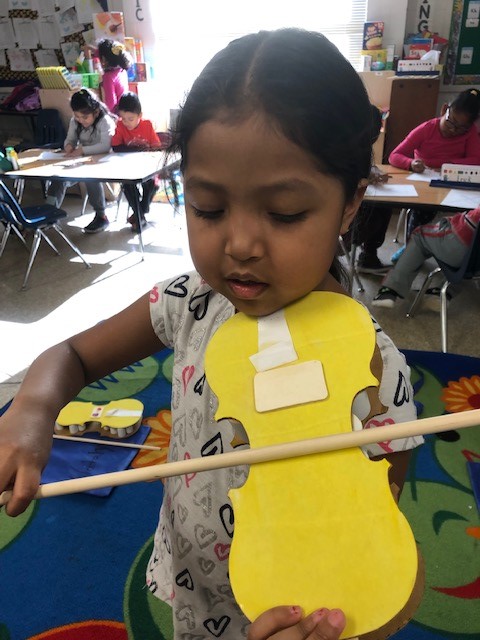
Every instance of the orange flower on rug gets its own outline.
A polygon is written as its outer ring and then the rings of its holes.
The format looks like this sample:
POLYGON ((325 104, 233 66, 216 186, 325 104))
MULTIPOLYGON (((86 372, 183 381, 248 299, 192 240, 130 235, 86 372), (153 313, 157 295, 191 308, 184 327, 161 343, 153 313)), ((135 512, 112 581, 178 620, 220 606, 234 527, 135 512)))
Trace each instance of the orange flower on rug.
POLYGON ((469 378, 463 376, 457 381, 449 381, 447 387, 443 388, 441 397, 445 405, 445 410, 451 413, 466 411, 480 408, 480 376, 476 375, 469 378))

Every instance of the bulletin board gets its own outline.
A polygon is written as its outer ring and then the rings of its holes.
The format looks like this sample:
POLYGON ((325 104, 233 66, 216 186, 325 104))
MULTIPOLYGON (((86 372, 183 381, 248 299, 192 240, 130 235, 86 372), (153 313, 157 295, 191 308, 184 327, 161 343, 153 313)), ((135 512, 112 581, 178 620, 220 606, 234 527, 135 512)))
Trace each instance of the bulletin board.
POLYGON ((29 80, 37 80, 35 69, 40 66, 63 66, 72 67, 83 45, 94 44, 95 40, 92 19, 92 13, 108 11, 108 0, 0 0, 0 86, 13 86, 29 80))
POLYGON ((474 84, 480 84, 480 0, 454 0, 452 14, 452 18, 450 34, 450 44, 445 67, 445 76, 444 80, 446 84, 459 84, 463 85, 474 84))

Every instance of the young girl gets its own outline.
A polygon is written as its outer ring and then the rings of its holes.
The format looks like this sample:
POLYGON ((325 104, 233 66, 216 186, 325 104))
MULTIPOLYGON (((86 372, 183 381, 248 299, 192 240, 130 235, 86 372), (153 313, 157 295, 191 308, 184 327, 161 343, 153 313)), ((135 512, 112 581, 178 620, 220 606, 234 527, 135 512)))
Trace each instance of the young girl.
MULTIPOLYGON (((480 165, 480 136, 474 124, 480 113, 480 91, 473 88, 462 92, 449 104, 443 104, 441 111, 441 116, 424 122, 409 133, 407 137, 392 151, 389 157, 389 163, 396 167, 421 173, 427 168, 439 169, 445 163, 452 163, 472 165, 480 165)), ((416 226, 432 221, 436 213, 414 211, 410 214, 407 238, 416 226)))
MULTIPOLYGON (((70 102, 73 114, 64 144, 64 149, 66 156, 71 157, 108 153, 111 147, 111 138, 115 129, 115 121, 105 105, 97 99, 95 95, 86 88, 72 94, 70 102)), ((82 230, 86 233, 91 234, 100 232, 108 227, 109 223, 105 213, 105 197, 102 183, 90 181, 85 183, 90 203, 95 211, 95 216, 92 222, 82 230)), ((47 192, 47 201, 60 208, 65 196, 66 189, 74 183, 52 180, 47 192)))
POLYGON ((103 39, 98 44, 98 55, 103 68, 102 85, 103 100, 111 112, 116 113, 118 101, 123 94, 128 91, 128 80, 127 69, 133 64, 133 60, 123 44, 110 39, 103 39))
MULTIPOLYGON (((161 143, 151 121, 142 117, 142 108, 138 96, 132 92, 127 92, 120 99, 118 103, 118 111, 119 119, 116 126, 116 130, 112 140, 112 150, 118 152, 131 152, 147 150, 157 150, 161 148, 161 143)), ((137 197, 141 208, 141 224, 146 223, 144 215, 149 212, 150 204, 155 193, 156 185, 155 179, 151 179, 142 183, 141 193, 135 194, 138 189, 137 185, 123 184, 123 190, 128 202, 133 210, 137 197)), ((138 221, 133 213, 128 220, 132 227, 133 231, 137 231, 138 221)))
MULTIPOLYGON (((213 332, 238 311, 256 317, 268 315, 316 290, 344 293, 336 257, 339 235, 346 232, 361 202, 371 168, 372 116, 367 94, 357 73, 330 42, 320 34, 293 29, 252 34, 234 41, 212 59, 193 85, 179 117, 170 151, 181 154, 189 243, 196 270, 162 282, 123 312, 47 350, 34 362, 9 410, 0 419, 0 491, 12 486, 13 495, 6 508, 11 516, 22 512, 33 497, 50 450, 53 423, 62 407, 90 382, 170 345, 175 351, 172 391, 172 436, 168 458, 175 460, 230 451, 239 425, 226 420, 220 429, 214 418, 217 401, 204 377, 204 354, 213 332)), ((191 481, 183 476, 166 480, 160 519, 147 572, 147 585, 153 594, 171 604, 176 638, 220 636, 234 640, 246 636, 249 625, 232 596, 228 573, 228 559, 217 550, 230 548, 233 521, 228 491, 245 480, 245 468, 199 473, 191 481)), ((301 622, 302 612, 294 602, 262 614, 250 630, 250 639, 262 639, 288 627, 284 640, 311 637, 338 638, 346 621, 341 610, 316 610, 301 622)), ((406 361, 377 324, 375 337, 384 363, 379 397, 386 410, 381 423, 396 423, 416 417, 406 361)), ((367 448, 371 456, 385 456, 392 462, 390 480, 401 488, 410 451, 422 439, 407 439, 367 448)))

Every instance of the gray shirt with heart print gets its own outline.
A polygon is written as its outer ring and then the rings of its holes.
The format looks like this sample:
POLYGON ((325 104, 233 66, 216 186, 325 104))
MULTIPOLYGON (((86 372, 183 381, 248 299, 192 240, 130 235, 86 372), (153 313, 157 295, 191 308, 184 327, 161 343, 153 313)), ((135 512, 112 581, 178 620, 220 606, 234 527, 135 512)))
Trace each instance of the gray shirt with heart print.
MULTIPOLYGON (((166 479, 159 523, 154 540, 154 549, 147 568, 146 581, 151 592, 172 606, 175 640, 197 640, 217 638, 236 640, 247 635, 249 622, 235 602, 228 577, 228 557, 233 535, 234 514, 227 494, 230 488, 242 486, 248 472, 243 466, 229 469, 210 471, 166 479)), ((152 325, 161 342, 174 350, 174 364, 172 378, 172 427, 169 454, 170 461, 213 455, 231 451, 234 437, 246 437, 241 426, 233 421, 223 420, 217 423, 214 418, 218 401, 205 380, 204 365, 205 351, 210 339, 218 327, 235 314, 234 306, 223 296, 215 292, 194 271, 155 285, 150 295, 152 325)), ((416 419, 408 368, 404 357, 372 318, 384 366, 380 388, 380 401, 389 409, 381 417, 381 423, 401 422, 416 419)), ((422 443, 422 438, 410 438, 380 445, 369 445, 365 451, 371 456, 412 448, 422 443)), ((361 418, 365 399, 359 398, 356 413, 361 418)))

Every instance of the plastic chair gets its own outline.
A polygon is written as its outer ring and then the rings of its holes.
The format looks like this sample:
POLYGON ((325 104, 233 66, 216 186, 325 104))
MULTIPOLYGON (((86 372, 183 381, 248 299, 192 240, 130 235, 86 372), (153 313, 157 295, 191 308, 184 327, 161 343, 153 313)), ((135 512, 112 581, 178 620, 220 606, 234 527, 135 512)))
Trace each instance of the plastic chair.
MULTIPOLYGON (((50 149, 63 148, 66 132, 61 119, 58 109, 42 109, 37 116, 34 141, 29 143, 21 143, 15 146, 17 152, 25 151, 29 149, 50 149)), ((15 186, 15 191, 17 197, 20 203, 23 195, 25 183, 24 179, 17 179, 15 186)), ((44 193, 46 196, 47 182, 49 181, 41 180, 44 193)))
POLYGON ((447 293, 448 287, 452 284, 458 284, 464 280, 475 280, 480 279, 480 227, 477 227, 473 241, 464 257, 462 264, 457 268, 453 268, 437 259, 438 267, 431 271, 426 277, 421 287, 407 313, 407 318, 413 318, 416 310, 433 279, 437 274, 441 273, 444 278, 444 282, 440 290, 441 312, 441 345, 443 354, 447 352, 448 338, 447 315, 447 293))
POLYGON ((21 231, 26 230, 32 230, 34 234, 27 267, 22 286, 25 290, 40 243, 43 238, 58 256, 59 252, 45 232, 51 229, 55 230, 58 234, 82 260, 88 269, 91 266, 76 246, 68 238, 64 233, 58 223, 60 219, 67 217, 66 211, 49 204, 45 204, 38 206, 21 207, 13 195, 2 181, 0 181, 0 209, 2 220, 6 222, 6 230, 2 239, 1 254, 8 238, 5 234, 8 228, 8 235, 14 226, 18 235, 22 236, 21 231))
POLYGON ((350 277, 350 293, 353 293, 353 287, 356 283, 358 292, 364 292, 364 287, 361 281, 357 271, 355 262, 356 258, 357 245, 352 244, 350 250, 348 250, 345 242, 342 236, 339 236, 339 243, 341 250, 347 261, 350 277))

